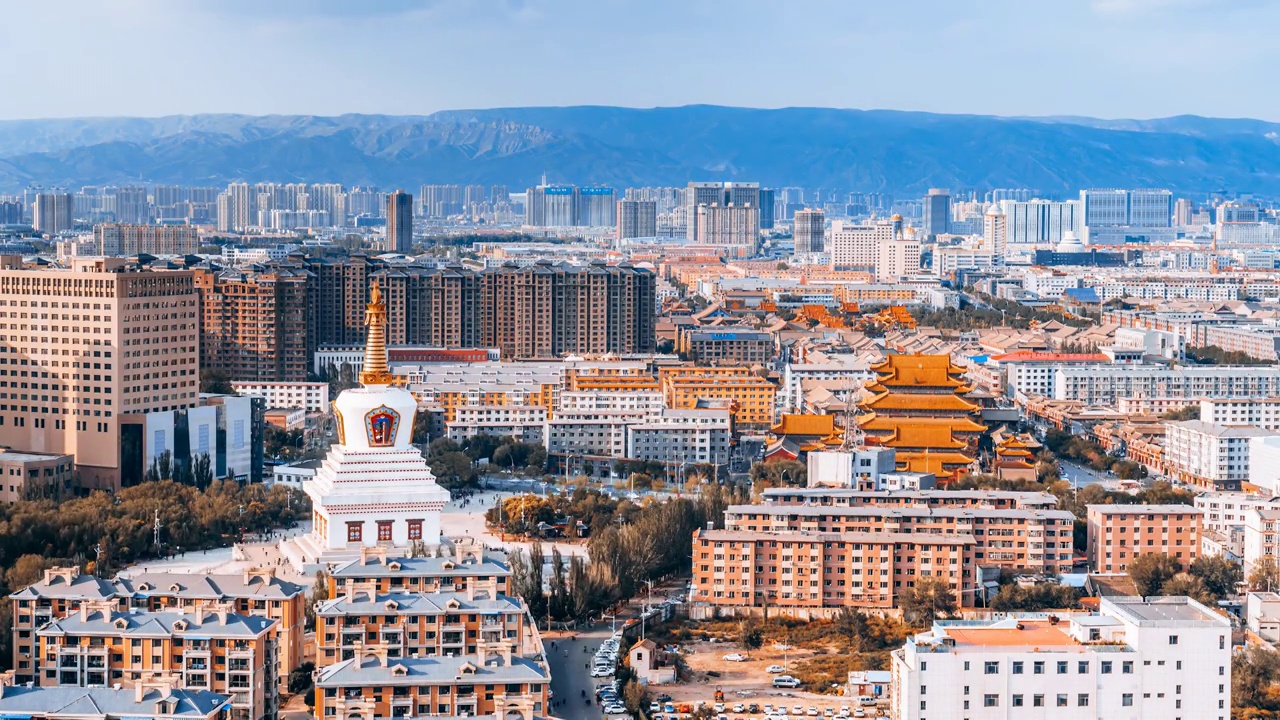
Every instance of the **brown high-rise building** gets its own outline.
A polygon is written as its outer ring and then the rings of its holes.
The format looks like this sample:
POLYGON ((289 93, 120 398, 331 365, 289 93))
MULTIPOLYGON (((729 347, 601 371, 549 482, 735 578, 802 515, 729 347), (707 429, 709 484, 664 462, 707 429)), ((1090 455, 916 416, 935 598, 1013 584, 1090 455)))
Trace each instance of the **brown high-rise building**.
POLYGON ((203 269, 197 271, 196 282, 201 298, 200 331, 201 367, 206 370, 224 373, 230 380, 300 382, 308 379, 308 364, 314 332, 308 320, 313 288, 307 271, 281 264, 263 272, 223 271, 203 269))
POLYGON ((132 256, 142 253, 154 255, 169 255, 194 254, 199 250, 198 233, 193 225, 136 225, 111 223, 94 226, 94 238, 97 254, 105 256, 132 256))
POLYGON ((203 368, 225 372, 233 380, 306 381, 311 354, 320 346, 354 346, 364 343, 363 311, 373 279, 379 280, 388 310, 388 344, 454 348, 497 348, 510 359, 553 358, 568 354, 651 353, 655 348, 655 277, 651 272, 626 265, 574 265, 543 262, 530 267, 509 266, 476 272, 459 267, 400 266, 359 255, 338 261, 294 256, 255 272, 201 270, 197 281, 202 293, 201 351, 203 368))
POLYGON ((198 396, 198 299, 191 271, 153 271, 116 258, 78 258, 70 269, 25 269, 17 256, 0 259, 0 440, 15 450, 75 455, 80 484, 91 487, 117 487, 121 476, 120 415, 195 407, 198 396))

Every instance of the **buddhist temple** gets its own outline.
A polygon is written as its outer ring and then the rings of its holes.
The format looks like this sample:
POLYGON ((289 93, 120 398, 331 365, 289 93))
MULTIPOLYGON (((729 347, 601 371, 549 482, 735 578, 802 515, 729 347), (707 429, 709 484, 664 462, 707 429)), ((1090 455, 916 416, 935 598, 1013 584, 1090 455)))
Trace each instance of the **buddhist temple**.
POLYGON ((948 355, 888 355, 885 360, 870 368, 879 378, 864 388, 872 394, 858 405, 861 413, 857 421, 868 445, 878 445, 895 448, 899 471, 934 473, 940 481, 953 480, 969 471, 975 462, 979 437, 988 429, 978 420, 980 407, 963 396, 972 390, 961 377, 965 369, 953 365, 948 355))
POLYGON ((1036 480, 1035 465, 1035 455, 1041 448, 1040 444, 1028 436, 1009 433, 997 437, 993 436, 995 459, 992 469, 1001 480, 1036 480))
POLYGON ((836 417, 832 415, 810 414, 784 414, 779 423, 771 427, 770 432, 772 439, 766 449, 764 458, 766 462, 777 460, 799 460, 808 452, 838 449, 844 442, 844 430, 836 425, 836 417))

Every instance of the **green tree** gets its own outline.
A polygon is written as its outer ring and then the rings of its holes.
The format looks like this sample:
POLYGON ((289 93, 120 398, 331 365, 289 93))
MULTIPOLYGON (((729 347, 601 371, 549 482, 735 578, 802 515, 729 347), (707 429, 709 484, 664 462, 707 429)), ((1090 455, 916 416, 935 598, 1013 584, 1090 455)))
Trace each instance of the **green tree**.
POLYGON ((1276 718, 1275 712, 1280 711, 1280 702, 1272 691, 1274 685, 1280 678, 1280 656, 1271 648, 1251 644, 1243 652, 1235 653, 1232 658, 1231 690, 1232 704, 1232 717, 1247 718, 1276 718))
POLYGON ((904 619, 915 625, 929 625, 938 619, 948 616, 956 605, 956 598, 949 584, 943 579, 930 576, 916 580, 914 586, 903 588, 899 595, 899 606, 902 611, 904 619))
POLYGON ((1203 603, 1210 604, 1216 603, 1216 598, 1209 590, 1203 579, 1189 573, 1182 572, 1175 575, 1161 585, 1159 594, 1167 596, 1186 596, 1203 603))
POLYGON ((1141 596, 1157 595, 1167 582, 1182 571, 1178 561, 1169 555, 1161 553, 1147 553, 1135 556, 1128 565, 1128 573, 1141 596))
POLYGON ((1235 594, 1238 586, 1243 580, 1243 571, 1240 565, 1221 556, 1200 556, 1190 565, 1189 572, 1203 581, 1207 589, 1217 600, 1235 594))
POLYGON ((1280 591, 1280 566, 1274 558, 1264 557, 1257 562, 1249 575, 1248 585, 1251 590, 1260 591, 1280 591))
POLYGON ((208 369, 203 369, 200 375, 200 392, 227 395, 234 395, 235 391, 231 384, 229 376, 223 371, 208 369))
POLYGON ((764 639, 764 634, 760 624, 753 620, 744 620, 741 625, 741 632, 740 643, 746 650, 754 650, 759 648, 763 645, 764 639))

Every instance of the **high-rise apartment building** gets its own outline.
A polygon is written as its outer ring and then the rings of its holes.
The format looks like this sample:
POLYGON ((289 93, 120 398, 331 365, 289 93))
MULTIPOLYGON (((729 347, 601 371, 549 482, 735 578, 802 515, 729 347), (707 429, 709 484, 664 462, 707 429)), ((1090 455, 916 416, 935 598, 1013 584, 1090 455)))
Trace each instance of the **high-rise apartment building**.
POLYGON ((751 255, 757 250, 759 239, 759 208, 749 204, 739 205, 733 203, 726 205, 713 204, 698 206, 694 223, 697 228, 695 242, 701 245, 724 246, 732 248, 740 255, 751 255))
POLYGON ((1180 198, 1175 201, 1174 210, 1174 225, 1181 227, 1191 226, 1194 212, 1194 204, 1189 198, 1180 198))
POLYGON ((1058 244, 1067 232, 1081 234, 1081 205, 1079 201, 1051 201, 1039 199, 1034 199, 1027 201, 1006 200, 996 204, 1006 219, 1008 244, 1058 244))
POLYGON ((644 200, 625 199, 618 201, 617 216, 618 240, 653 237, 657 236, 657 203, 653 200, 644 200))
POLYGON ((821 209, 804 209, 796 212, 794 216, 794 226, 793 235, 796 255, 804 255, 825 252, 825 215, 821 209))
POLYGON ((241 230, 251 227, 256 220, 257 201, 254 188, 247 183, 241 182, 229 184, 227 189, 228 201, 228 230, 241 230))
POLYGON ((150 222, 150 207, 146 187, 120 187, 115 189, 112 195, 114 203, 114 215, 117 222, 125 224, 141 225, 150 222))
POLYGON ((17 200, 0 200, 0 225, 17 224, 22 224, 24 217, 23 207, 21 202, 17 200))
POLYGON ((73 202, 71 194, 61 193, 42 193, 35 196, 33 212, 33 228, 41 233, 54 234, 73 229, 73 202))
POLYGON ((456 185, 421 185, 419 196, 422 214, 425 218, 440 219, 461 213, 464 205, 464 196, 463 187, 456 185))
POLYGON ((774 189, 761 189, 759 191, 758 205, 760 210, 760 230, 770 230, 774 228, 776 216, 776 193, 774 189))
POLYGON ((199 238, 195 227, 188 225, 130 225, 114 223, 94 226, 94 241, 99 255, 108 256, 132 256, 142 253, 154 255, 174 255, 193 254, 199 251, 199 238))
POLYGON ((922 207, 923 217, 923 232, 927 237, 932 238, 950 232, 951 206, 951 197, 948 190, 935 188, 931 188, 923 199, 922 207))
POLYGON ((194 407, 198 396, 198 325, 199 303, 191 271, 153 271, 116 258, 76 259, 70 269, 25 269, 17 257, 7 257, 0 261, 0 369, 0 435, 12 449, 74 455, 82 486, 115 488, 121 475, 120 415, 194 407))
POLYGON ((224 373, 231 380, 297 382, 306 381, 310 353, 314 348, 307 343, 315 334, 309 330, 309 322, 315 318, 309 311, 311 287, 306 273, 286 267, 277 267, 265 272, 217 271, 204 269, 196 271, 195 283, 200 295, 200 351, 202 369, 224 373))
POLYGON ((686 222, 687 239, 691 242, 696 242, 698 230, 697 219, 697 208, 702 205, 725 204, 723 183, 715 182, 690 182, 685 192, 686 222))
POLYGON ((401 190, 397 190, 387 195, 386 228, 386 249, 391 252, 408 253, 411 249, 413 242, 413 199, 412 195, 401 190))
POLYGON ((528 189, 526 195, 526 213, 525 224, 537 227, 569 227, 573 226, 604 227, 616 225, 615 190, 610 187, 578 187, 570 185, 540 185, 528 189))
POLYGON ((1008 219, 998 204, 992 204, 983 215, 983 237, 985 246, 992 254, 993 262, 999 263, 1003 261, 1006 246, 1008 239, 1008 219))

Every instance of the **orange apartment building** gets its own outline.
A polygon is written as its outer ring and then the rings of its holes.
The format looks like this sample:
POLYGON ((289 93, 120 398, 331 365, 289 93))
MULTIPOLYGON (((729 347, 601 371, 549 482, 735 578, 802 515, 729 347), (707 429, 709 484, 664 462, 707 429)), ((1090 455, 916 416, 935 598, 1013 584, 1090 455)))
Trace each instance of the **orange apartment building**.
POLYGON ((762 494, 765 503, 775 505, 796 505, 845 507, 871 505, 885 507, 980 508, 999 509, 1053 509, 1057 507, 1057 499, 1052 493, 992 490, 957 491, 949 490, 918 490, 914 491, 862 490, 851 488, 780 488, 767 488, 762 494))
POLYGON ((80 486, 116 489, 121 479, 120 415, 195 407, 199 395, 199 302, 191 271, 154 271, 120 258, 78 258, 69 269, 28 269, 17 256, 0 256, 0 439, 15 451, 74 455, 80 486))
POLYGON ((534 656, 542 651, 541 642, 530 623, 527 609, 519 599, 503 595, 490 598, 475 598, 471 592, 433 593, 379 593, 368 583, 347 583, 338 597, 321 603, 317 608, 316 654, 318 665, 323 666, 353 658, 360 647, 374 645, 385 646, 389 657, 422 657, 477 654, 480 644, 508 643, 522 656, 534 656))
POLYGON ((494 648, 481 642, 477 654, 464 656, 392 657, 384 646, 360 647, 352 658, 320 669, 316 676, 315 715, 319 718, 360 719, 433 716, 452 717, 490 716, 504 720, 532 720, 549 715, 548 699, 550 676, 543 662, 515 656, 506 643, 494 648))
POLYGON ((89 604, 108 604, 117 612, 141 611, 154 612, 177 610, 190 612, 199 606, 229 608, 235 613, 275 620, 280 659, 279 682, 286 687, 288 673, 303 663, 306 590, 303 586, 276 578, 272 569, 250 569, 241 574, 201 574, 146 573, 107 580, 81 573, 78 567, 55 567, 45 571, 42 580, 9 595, 13 609, 13 665, 16 681, 35 681, 38 661, 36 631, 47 623, 73 615, 89 604))
POLYGON ((227 607, 197 606, 187 613, 181 610, 160 612, 118 611, 112 601, 82 604, 76 612, 50 622, 36 632, 39 642, 37 682, 42 686, 104 687, 145 681, 162 674, 180 677, 181 686, 189 690, 205 690, 229 696, 232 720, 274 720, 278 713, 278 679, 281 669, 277 649, 276 621, 233 613, 227 607))
POLYGON ((482 545, 466 537, 455 540, 454 555, 433 557, 389 557, 378 549, 362 548, 360 557, 336 566, 330 571, 328 596, 333 599, 343 595, 349 583, 363 588, 371 587, 378 593, 467 593, 474 598, 495 598, 507 594, 511 571, 505 553, 484 549, 482 545))
POLYGON ((765 607, 809 618, 831 615, 845 607, 892 609, 904 588, 911 588, 919 578, 938 577, 946 580, 961 605, 972 606, 975 587, 974 538, 968 535, 889 532, 767 532, 700 529, 694 533, 692 614, 710 617, 740 609, 765 607))
POLYGON ((699 403, 707 401, 729 403, 736 428, 767 430, 773 423, 777 388, 774 383, 752 374, 749 368, 740 366, 718 367, 671 366, 659 368, 657 376, 669 409, 691 409, 700 407, 699 403))
POLYGON ((979 566, 1031 572, 1059 573, 1071 571, 1072 563, 1072 534, 1075 517, 1068 511, 1052 509, 999 509, 979 507, 899 507, 870 505, 839 507, 769 504, 730 506, 726 512, 726 529, 753 532, 864 533, 903 533, 971 536, 974 540, 973 560, 979 566))
POLYGON ((1172 556, 1185 570, 1199 556, 1201 543, 1202 509, 1187 505, 1088 505, 1087 510, 1087 533, 1089 558, 1093 570, 1100 573, 1125 573, 1129 564, 1137 555, 1157 553, 1172 556))
POLYGON ((314 351, 310 311, 314 300, 309 273, 301 268, 283 266, 262 272, 197 269, 195 279, 200 295, 200 345, 202 369, 224 373, 231 380, 263 382, 302 382, 308 380, 309 361, 314 351))

